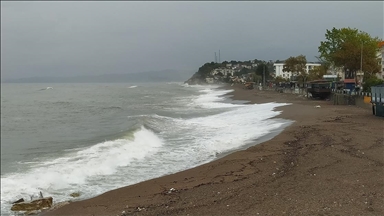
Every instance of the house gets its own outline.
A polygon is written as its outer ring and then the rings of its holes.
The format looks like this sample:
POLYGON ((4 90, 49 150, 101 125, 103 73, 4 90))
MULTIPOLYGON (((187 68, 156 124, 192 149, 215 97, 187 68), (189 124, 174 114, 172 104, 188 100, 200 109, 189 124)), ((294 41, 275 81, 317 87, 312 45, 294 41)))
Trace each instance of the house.
MULTIPOLYGON (((284 62, 282 63, 274 63, 274 68, 275 76, 277 77, 279 76, 286 79, 291 79, 291 78, 293 74, 292 72, 284 72, 283 69, 285 64, 284 62)), ((314 67, 321 66, 321 64, 319 63, 312 62, 308 62, 306 65, 306 70, 307 74, 308 74, 310 70, 314 68, 314 67)))

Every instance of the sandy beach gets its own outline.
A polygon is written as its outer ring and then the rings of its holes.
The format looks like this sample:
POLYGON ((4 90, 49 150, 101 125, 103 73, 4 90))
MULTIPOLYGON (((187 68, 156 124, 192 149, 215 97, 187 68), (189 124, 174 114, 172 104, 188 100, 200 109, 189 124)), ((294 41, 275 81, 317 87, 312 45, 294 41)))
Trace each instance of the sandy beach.
POLYGON ((181 172, 110 191, 94 198, 71 203, 55 210, 44 213, 44 215, 384 215, 384 119, 372 115, 371 110, 350 106, 334 106, 328 101, 309 100, 303 97, 271 91, 246 90, 239 86, 227 87, 236 90, 231 93, 233 99, 250 101, 250 103, 265 103, 269 102, 292 103, 290 105, 278 108, 283 112, 277 117, 295 121, 289 127, 272 139, 240 151, 232 153, 210 163, 181 172))

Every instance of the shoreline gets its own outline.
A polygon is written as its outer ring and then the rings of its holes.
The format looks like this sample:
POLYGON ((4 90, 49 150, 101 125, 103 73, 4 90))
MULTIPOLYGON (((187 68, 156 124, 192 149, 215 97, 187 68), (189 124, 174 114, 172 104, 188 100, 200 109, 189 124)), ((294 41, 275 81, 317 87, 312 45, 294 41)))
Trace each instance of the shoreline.
POLYGON ((283 112, 275 117, 295 121, 270 139, 259 144, 255 142, 242 150, 237 150, 208 163, 183 171, 110 191, 93 198, 71 203, 55 210, 42 213, 46 215, 119 215, 124 211, 128 215, 154 215, 158 214, 175 215, 243 215, 310 214, 353 214, 376 215, 384 214, 384 183, 380 180, 384 179, 383 157, 382 119, 372 116, 370 111, 355 107, 331 105, 325 101, 313 101, 295 96, 273 92, 242 89, 236 85, 232 87, 224 86, 233 90, 231 100, 246 100, 250 103, 264 103, 268 102, 291 103, 291 105, 279 107, 274 110, 283 112), (363 125, 370 130, 358 127, 363 125), (313 108, 318 104, 322 108, 313 108), (347 127, 339 127, 343 124, 347 127))

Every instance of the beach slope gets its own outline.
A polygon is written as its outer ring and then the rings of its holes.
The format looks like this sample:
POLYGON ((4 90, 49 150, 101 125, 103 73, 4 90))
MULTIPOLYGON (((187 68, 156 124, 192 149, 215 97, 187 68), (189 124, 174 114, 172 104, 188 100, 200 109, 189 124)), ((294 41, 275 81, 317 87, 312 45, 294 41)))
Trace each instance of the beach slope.
POLYGON ((292 125, 271 140, 231 154, 210 163, 181 172, 110 191, 94 198, 68 204, 53 211, 47 212, 43 215, 285 215, 384 215, 384 118, 373 116, 370 110, 351 106, 335 106, 326 101, 308 100, 302 97, 270 91, 245 90, 240 86, 234 86, 233 99, 247 100, 253 103, 279 102, 293 104, 277 108, 283 111, 278 117, 295 121, 292 125))

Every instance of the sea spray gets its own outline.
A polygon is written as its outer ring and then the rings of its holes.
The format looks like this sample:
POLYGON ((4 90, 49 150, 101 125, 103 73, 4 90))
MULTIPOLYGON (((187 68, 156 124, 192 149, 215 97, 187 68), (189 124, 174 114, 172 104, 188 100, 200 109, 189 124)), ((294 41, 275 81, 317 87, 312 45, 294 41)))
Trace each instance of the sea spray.
POLYGON ((39 163, 31 163, 30 170, 24 173, 15 173, 1 177, 1 196, 2 210, 9 209, 9 201, 19 197, 28 197, 32 194, 42 191, 45 195, 54 197, 56 201, 63 201, 69 198, 69 191, 77 189, 88 195, 87 197, 93 196, 100 192, 104 191, 103 185, 93 185, 89 183, 96 180, 101 181, 105 180, 106 176, 112 175, 117 172, 119 167, 127 166, 134 161, 144 160, 154 154, 163 144, 163 140, 157 136, 151 131, 141 126, 140 130, 136 131, 131 139, 120 139, 104 142, 78 151, 70 153, 62 157, 48 161, 44 161, 39 163))

